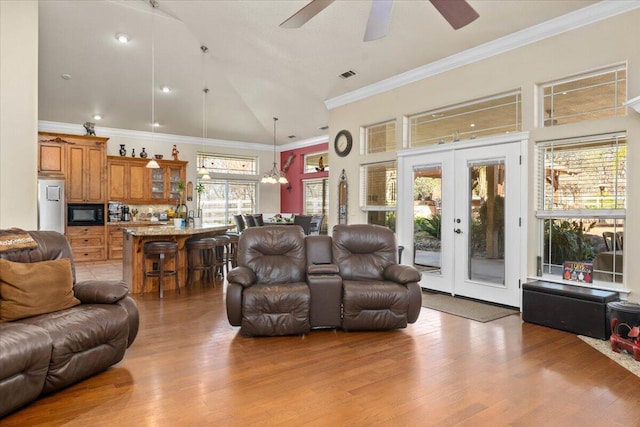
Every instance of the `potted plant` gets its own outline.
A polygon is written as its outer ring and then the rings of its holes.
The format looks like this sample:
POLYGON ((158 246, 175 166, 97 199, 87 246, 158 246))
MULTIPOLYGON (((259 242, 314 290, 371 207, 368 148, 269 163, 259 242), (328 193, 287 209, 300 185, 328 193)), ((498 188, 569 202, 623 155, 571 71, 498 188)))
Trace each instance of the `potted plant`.
POLYGON ((202 194, 204 191, 204 186, 202 183, 198 183, 195 188, 197 195, 197 210, 196 217, 202 218, 202 194))
POLYGON ((179 194, 178 203, 175 211, 174 218, 182 218, 186 220, 188 212, 188 208, 184 202, 184 197, 185 185, 181 180, 176 182, 176 187, 179 194))

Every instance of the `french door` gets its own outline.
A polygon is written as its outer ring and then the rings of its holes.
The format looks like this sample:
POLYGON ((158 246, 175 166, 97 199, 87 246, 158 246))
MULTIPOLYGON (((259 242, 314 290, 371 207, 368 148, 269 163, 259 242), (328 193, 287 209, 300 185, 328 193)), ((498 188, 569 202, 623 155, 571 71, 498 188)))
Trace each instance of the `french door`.
POLYGON ((525 251, 522 226, 523 199, 526 195, 521 186, 523 172, 520 163, 522 141, 479 146, 470 144, 453 148, 439 147, 399 158, 399 169, 403 175, 400 188, 412 188, 413 195, 398 198, 405 201, 398 206, 398 236, 401 244, 412 243, 407 255, 412 256, 414 265, 422 272, 421 287, 516 307, 520 307, 520 283, 524 264, 521 254, 525 251), (405 203, 410 198, 412 203, 405 203))

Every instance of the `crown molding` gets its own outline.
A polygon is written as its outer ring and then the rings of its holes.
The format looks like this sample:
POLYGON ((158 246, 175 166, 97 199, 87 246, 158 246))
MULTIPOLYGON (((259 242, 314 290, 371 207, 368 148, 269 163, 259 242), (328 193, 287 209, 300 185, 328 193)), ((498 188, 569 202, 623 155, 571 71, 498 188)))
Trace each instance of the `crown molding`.
POLYGON ((394 89, 476 62, 564 33, 640 8, 640 1, 604 0, 597 3, 492 41, 394 76, 327 100, 325 102, 326 107, 330 110, 394 89))
MULTIPOLYGON (((201 137, 196 137, 141 131, 95 126, 96 134, 102 137, 118 137, 129 138, 144 141, 154 141, 165 142, 175 144, 179 143, 183 144, 204 145, 211 147, 215 147, 264 151, 272 151, 273 147, 269 144, 263 144, 238 141, 224 140, 208 138, 203 141, 201 137)), ((87 132, 82 125, 61 122, 43 121, 38 121, 38 130, 43 131, 83 135, 87 132)), ((328 142, 328 135, 323 135, 283 145, 276 148, 278 152, 311 146, 322 143, 328 142)))

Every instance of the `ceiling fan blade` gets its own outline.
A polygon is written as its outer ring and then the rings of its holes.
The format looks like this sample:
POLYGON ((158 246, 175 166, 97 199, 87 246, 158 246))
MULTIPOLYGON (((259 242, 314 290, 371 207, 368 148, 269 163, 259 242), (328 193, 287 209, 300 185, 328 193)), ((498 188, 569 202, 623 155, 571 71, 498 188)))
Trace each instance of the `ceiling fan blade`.
POLYGON ((370 14, 364 37, 365 42, 379 39, 386 36, 390 21, 393 0, 373 0, 371 7, 370 14))
POLYGON ((463 27, 469 24, 479 17, 479 14, 464 0, 430 0, 433 5, 455 30, 463 27))
POLYGON ((335 0, 313 0, 293 15, 286 20, 280 24, 280 27, 287 28, 299 28, 331 4, 335 0))

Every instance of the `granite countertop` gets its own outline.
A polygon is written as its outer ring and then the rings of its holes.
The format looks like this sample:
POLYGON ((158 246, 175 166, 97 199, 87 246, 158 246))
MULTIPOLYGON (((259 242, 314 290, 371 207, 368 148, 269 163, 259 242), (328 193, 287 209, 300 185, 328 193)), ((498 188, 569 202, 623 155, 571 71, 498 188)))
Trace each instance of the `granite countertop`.
POLYGON ((124 227, 129 226, 166 226, 171 224, 167 221, 116 221, 114 222, 108 222, 107 225, 112 226, 120 226, 124 227))
POLYGON ((168 236, 191 235, 212 232, 218 232, 222 233, 234 226, 211 226, 189 227, 181 228, 183 227, 165 226, 155 226, 141 227, 137 226, 126 230, 127 233, 133 236, 141 237, 148 236, 168 236))

